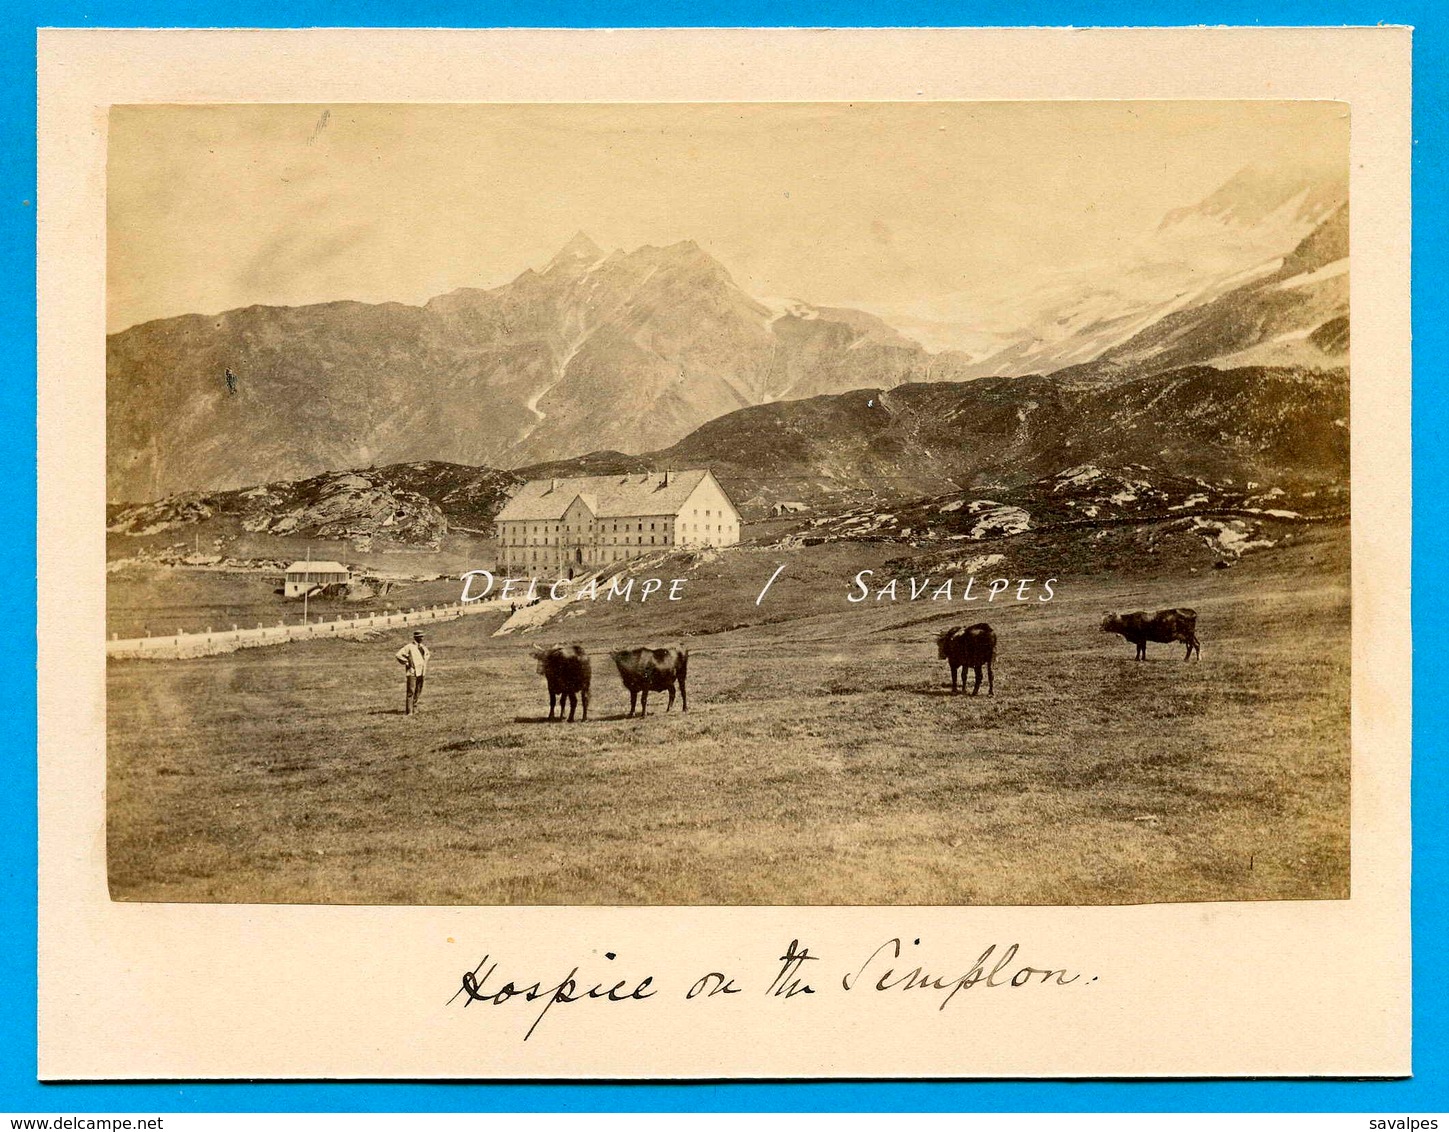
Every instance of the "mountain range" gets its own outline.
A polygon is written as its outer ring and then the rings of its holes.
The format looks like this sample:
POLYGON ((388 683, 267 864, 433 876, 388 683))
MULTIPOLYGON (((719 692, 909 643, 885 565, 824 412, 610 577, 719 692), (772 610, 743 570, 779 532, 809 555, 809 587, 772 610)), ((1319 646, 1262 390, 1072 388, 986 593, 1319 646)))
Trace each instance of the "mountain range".
MULTIPOLYGON (((146 536, 224 517, 255 533, 435 545, 452 526, 484 532, 508 497, 524 479, 704 467, 712 469, 748 520, 764 518, 776 501, 801 501, 812 516, 849 515, 852 508, 867 508, 876 530, 935 525, 915 513, 946 500, 1014 499, 1024 486, 1072 468, 1138 467, 1130 497, 1097 476, 1091 477, 1103 515, 1131 514, 1145 506, 1168 505, 1145 485, 1179 483, 1175 501, 1192 505, 1200 487, 1214 486, 1195 503, 1285 495, 1312 513, 1336 513, 1346 507, 1349 447, 1347 374, 1342 370, 1201 366, 1104 383, 1057 376, 907 384, 888 390, 860 390, 740 409, 713 420, 671 447, 639 456, 605 451, 510 471, 433 462, 392 465, 211 493, 181 493, 156 502, 110 509, 109 528, 114 534, 146 536)), ((1050 511, 1032 496, 1030 514, 1050 511)))
MULTIPOLYGON (((965 308, 980 333, 962 376, 1012 376, 1044 372, 1091 362, 1176 312, 1202 307, 1232 291, 1276 273, 1293 250, 1339 212, 1346 223, 1347 181, 1342 170, 1246 167, 1195 205, 1172 210, 1154 226, 1147 227, 1111 262, 1062 266, 1047 277, 993 288, 988 294, 967 296, 965 308)), ((1180 361, 1178 365, 1214 360, 1210 353, 1180 361)))
MULTIPOLYGON (((1022 341, 985 354, 929 350, 872 313, 793 300, 764 302, 742 291, 725 267, 692 241, 606 253, 580 233, 543 266, 494 289, 460 289, 422 304, 337 302, 300 307, 258 307, 150 321, 111 335, 107 342, 108 497, 121 502, 303 479, 325 471, 430 461, 519 470, 596 452, 593 464, 722 461, 745 470, 746 452, 768 467, 784 460, 801 483, 866 486, 884 475, 975 475, 996 467, 978 451, 948 451, 977 441, 930 413, 962 413, 1032 442, 1008 441, 1002 459, 1055 450, 1069 465, 1094 429, 1115 429, 1111 412, 1097 424, 1080 391, 1131 400, 1116 385, 1179 369, 1192 395, 1236 405, 1243 382, 1191 369, 1213 364, 1263 375, 1263 365, 1289 365, 1292 379, 1255 378, 1291 398, 1315 382, 1312 372, 1344 365, 1347 348, 1347 210, 1332 180, 1314 186, 1245 172, 1199 205, 1162 219, 1162 239, 1203 267, 1196 274, 1147 256, 1137 279, 1129 270, 1116 290, 1066 274, 1035 296, 1022 341), (888 472, 892 437, 913 420, 923 466, 888 472), (1020 376, 1026 366, 1062 370, 1058 381, 1020 376), (751 429, 768 427, 779 444, 762 451, 751 429), (1054 317, 1050 350, 1030 325, 1054 317), (844 418, 861 427, 854 440, 831 431, 844 418), (963 381, 1004 371, 972 392, 963 381), (1161 297, 1188 275, 1191 291, 1161 297)), ((1065 466, 1030 457, 1039 474, 1065 466)))
POLYGON ((789 303, 772 309, 743 293, 720 264, 692 242, 606 254, 578 235, 541 271, 527 270, 503 288, 457 290, 418 306, 340 302, 293 308, 254 306, 213 316, 186 316, 140 324, 108 338, 108 490, 112 500, 148 499, 185 489, 229 487, 373 463, 433 459, 508 467, 608 446, 641 452, 674 442, 701 424, 740 407, 861 387, 925 380, 951 373, 951 359, 933 355, 866 312, 789 303), (229 369, 237 379, 234 393, 224 379, 229 369))
POLYGON ((1347 205, 1342 205, 1302 240, 1276 270, 1205 303, 1172 312, 1121 344, 1102 353, 1095 364, 1136 372, 1195 363, 1206 356, 1220 365, 1295 365, 1321 368, 1347 364, 1349 341, 1349 238, 1347 205))

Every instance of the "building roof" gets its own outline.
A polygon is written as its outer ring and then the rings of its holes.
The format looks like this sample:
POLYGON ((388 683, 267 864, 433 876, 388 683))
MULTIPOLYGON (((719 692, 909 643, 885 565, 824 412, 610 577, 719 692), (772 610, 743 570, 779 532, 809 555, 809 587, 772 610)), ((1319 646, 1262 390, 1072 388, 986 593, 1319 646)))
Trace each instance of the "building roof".
POLYGON ((287 574, 304 572, 321 573, 350 573, 349 568, 335 561, 305 560, 292 563, 284 569, 287 574))
POLYGON ((496 517, 496 521, 533 520, 559 520, 575 499, 582 495, 597 518, 677 514, 694 491, 709 473, 705 468, 680 471, 618 474, 614 475, 532 480, 525 484, 508 502, 496 517))

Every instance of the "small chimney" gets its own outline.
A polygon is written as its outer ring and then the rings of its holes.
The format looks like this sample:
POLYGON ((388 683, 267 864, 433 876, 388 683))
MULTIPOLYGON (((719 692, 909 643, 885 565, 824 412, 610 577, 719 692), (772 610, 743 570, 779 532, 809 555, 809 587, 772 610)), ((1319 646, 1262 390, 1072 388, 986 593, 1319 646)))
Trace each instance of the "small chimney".
POLYGON ((557 490, 558 484, 558 480, 555 476, 555 478, 551 478, 549 491, 550 493, 557 490))
POLYGON ((667 468, 663 474, 663 485, 667 487, 669 483, 670 472, 667 468))

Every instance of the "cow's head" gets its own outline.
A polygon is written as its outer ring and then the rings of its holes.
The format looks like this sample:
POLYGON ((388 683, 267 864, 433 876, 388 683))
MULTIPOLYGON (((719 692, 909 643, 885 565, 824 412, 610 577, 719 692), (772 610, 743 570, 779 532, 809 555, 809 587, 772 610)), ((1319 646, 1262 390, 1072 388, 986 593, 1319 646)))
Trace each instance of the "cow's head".
POLYGON ((960 630, 956 627, 952 627, 937 633, 938 658, 945 659, 949 657, 949 649, 951 641, 960 630))
POLYGON ((548 657, 553 650, 537 644, 533 644, 530 649, 531 654, 535 660, 536 664, 536 671, 540 674, 545 673, 545 665, 548 657))
POLYGON ((1109 612, 1104 614, 1100 629, 1103 632, 1113 633, 1119 631, 1120 627, 1120 619, 1119 615, 1109 612))

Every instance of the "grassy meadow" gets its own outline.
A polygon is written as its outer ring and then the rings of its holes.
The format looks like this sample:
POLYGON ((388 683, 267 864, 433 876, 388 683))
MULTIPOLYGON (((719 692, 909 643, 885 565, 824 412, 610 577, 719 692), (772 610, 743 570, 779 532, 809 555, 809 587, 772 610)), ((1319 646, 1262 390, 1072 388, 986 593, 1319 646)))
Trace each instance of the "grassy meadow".
POLYGON ((1135 572, 1062 576, 1053 602, 846 602, 856 570, 878 568, 901 548, 864 544, 736 549, 692 562, 684 601, 577 606, 531 637, 492 638, 500 618, 483 616, 439 626, 421 714, 404 716, 401 671, 392 658, 404 631, 367 641, 306 642, 187 661, 112 661, 109 668, 109 874, 113 896, 124 900, 526 904, 1051 904, 1346 897, 1349 889, 1349 613, 1347 528, 1322 526, 1220 571, 1164 563, 1135 572), (689 709, 627 720, 628 698, 606 654, 612 648, 685 639, 691 649, 689 709), (546 723, 547 694, 526 649, 535 641, 579 641, 596 656, 589 723, 546 723), (1147 664, 1134 663, 1132 646, 1097 629, 1103 610, 1196 607, 1204 660, 1183 664, 1181 646, 1151 645, 1147 664), (933 647, 939 628, 989 619, 1000 637, 994 698, 949 695, 949 670, 933 647), (780 562, 787 568, 760 606, 754 596, 780 562))

